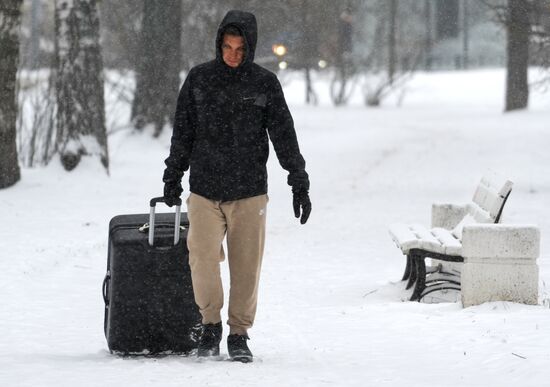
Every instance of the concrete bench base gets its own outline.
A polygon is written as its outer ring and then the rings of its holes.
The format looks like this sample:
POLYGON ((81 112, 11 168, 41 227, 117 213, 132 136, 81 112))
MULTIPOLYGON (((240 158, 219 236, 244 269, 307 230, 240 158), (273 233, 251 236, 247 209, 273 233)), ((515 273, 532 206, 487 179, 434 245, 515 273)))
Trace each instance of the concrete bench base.
POLYGON ((506 301, 536 305, 538 302, 538 266, 534 264, 526 265, 511 264, 479 263, 464 263, 462 270, 461 297, 463 306, 466 307, 493 301, 506 301))
POLYGON ((536 260, 539 255, 540 237, 540 232, 537 227, 530 225, 475 225, 464 227, 463 244, 464 262, 461 277, 461 295, 463 306, 466 307, 492 301, 508 301, 529 304, 538 304, 538 285, 539 271, 536 260))

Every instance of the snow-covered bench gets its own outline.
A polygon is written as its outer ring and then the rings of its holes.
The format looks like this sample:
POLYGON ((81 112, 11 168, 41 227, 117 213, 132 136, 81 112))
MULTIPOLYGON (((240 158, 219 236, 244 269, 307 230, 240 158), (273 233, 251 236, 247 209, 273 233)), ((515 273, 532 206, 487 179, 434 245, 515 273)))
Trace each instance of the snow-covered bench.
POLYGON ((513 186, 511 181, 494 172, 489 171, 481 180, 475 191, 472 201, 465 204, 432 204, 432 229, 418 224, 392 224, 389 229, 391 237, 408 259, 403 280, 408 280, 407 289, 415 285, 414 290, 410 299, 419 301, 428 294, 437 290, 450 289, 460 290, 464 307, 491 300, 502 299, 527 303, 537 303, 538 269, 536 263, 540 238, 538 229, 534 226, 512 225, 498 225, 504 206, 513 186), (426 268, 425 258, 431 258, 440 264, 426 268), (460 269, 464 262, 464 270, 460 269))

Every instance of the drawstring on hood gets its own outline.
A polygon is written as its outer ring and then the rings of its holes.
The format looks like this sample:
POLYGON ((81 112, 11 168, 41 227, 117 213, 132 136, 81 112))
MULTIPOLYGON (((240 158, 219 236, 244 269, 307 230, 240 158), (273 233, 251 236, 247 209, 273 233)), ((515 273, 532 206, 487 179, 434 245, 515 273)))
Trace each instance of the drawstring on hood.
POLYGON ((243 35, 246 50, 244 58, 239 68, 253 63, 257 40, 257 22, 255 17, 252 13, 236 10, 231 10, 224 17, 218 29, 216 40, 216 60, 221 63, 224 64, 221 46, 223 41, 223 35, 226 28, 231 25, 240 30, 243 35))

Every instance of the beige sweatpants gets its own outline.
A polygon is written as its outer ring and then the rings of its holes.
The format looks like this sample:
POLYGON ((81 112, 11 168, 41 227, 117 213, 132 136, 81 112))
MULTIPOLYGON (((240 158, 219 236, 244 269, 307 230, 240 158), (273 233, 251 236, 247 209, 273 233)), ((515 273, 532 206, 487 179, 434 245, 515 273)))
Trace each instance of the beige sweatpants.
POLYGON ((266 209, 268 199, 267 194, 228 202, 216 201, 191 193, 187 201, 189 219, 190 223, 187 241, 195 300, 201 313, 203 324, 220 322, 224 298, 220 269, 220 265, 225 256, 222 243, 226 234, 230 277, 230 287, 228 317, 229 333, 247 334, 247 330, 252 327, 256 313, 259 279, 265 239, 266 209))

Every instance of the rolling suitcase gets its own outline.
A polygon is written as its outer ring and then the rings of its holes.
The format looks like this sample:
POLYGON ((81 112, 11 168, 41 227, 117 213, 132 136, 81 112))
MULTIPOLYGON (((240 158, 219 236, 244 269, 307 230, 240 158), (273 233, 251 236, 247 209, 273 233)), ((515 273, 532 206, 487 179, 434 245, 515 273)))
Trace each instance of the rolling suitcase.
POLYGON ((149 354, 168 353, 187 354, 197 347, 201 328, 201 319, 193 294, 186 241, 188 220, 186 215, 180 212, 181 200, 174 214, 155 214, 155 203, 164 202, 163 198, 155 198, 150 201, 150 214, 126 215, 115 216, 110 222, 109 235, 107 272, 103 285, 103 294, 105 305, 104 330, 109 349, 112 353, 123 354, 149 354))

